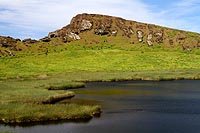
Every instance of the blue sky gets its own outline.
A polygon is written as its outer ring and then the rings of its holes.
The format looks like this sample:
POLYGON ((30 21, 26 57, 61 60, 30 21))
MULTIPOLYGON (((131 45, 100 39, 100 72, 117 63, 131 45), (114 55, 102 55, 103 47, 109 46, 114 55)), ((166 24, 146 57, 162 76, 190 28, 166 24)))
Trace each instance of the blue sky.
POLYGON ((70 23, 71 18, 77 14, 84 13, 93 13, 109 15, 122 17, 126 19, 138 21, 147 23, 151 23, 160 25, 179 29, 192 31, 200 33, 200 4, 199 0, 97 0, 33 0, 0 0, 0 35, 9 36, 22 39, 27 38, 32 38, 37 39, 41 38, 45 36, 50 32, 58 29, 70 23))

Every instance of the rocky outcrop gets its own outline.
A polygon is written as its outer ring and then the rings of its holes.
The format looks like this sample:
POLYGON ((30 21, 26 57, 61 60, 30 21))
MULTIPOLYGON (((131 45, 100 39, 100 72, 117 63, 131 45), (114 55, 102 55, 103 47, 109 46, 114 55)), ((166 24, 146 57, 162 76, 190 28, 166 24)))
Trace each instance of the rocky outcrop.
POLYGON ((11 56, 15 56, 10 50, 6 50, 4 51, 8 54, 7 55, 11 56))
POLYGON ((111 32, 113 36, 117 36, 117 32, 119 31, 116 30, 112 30, 111 32))
POLYGON ((156 37, 156 42, 159 43, 163 43, 163 33, 161 32, 155 32, 154 35, 155 39, 156 37))
POLYGON ((83 19, 80 25, 80 31, 90 30, 92 27, 92 23, 90 21, 83 19))
POLYGON ((138 41, 141 42, 143 41, 143 32, 139 30, 137 32, 138 41))
POLYGON ((0 36, 0 47, 5 47, 6 48, 16 46, 16 44, 18 41, 22 41, 19 39, 15 39, 11 37, 7 36, 8 37, 2 36, 0 36))
MULTIPOLYGON (((146 43, 147 46, 164 45, 168 47, 182 46, 184 50, 188 50, 188 48, 185 48, 186 44, 185 44, 190 36, 197 39, 198 40, 194 41, 196 46, 192 47, 189 47, 192 49, 196 47, 199 48, 198 44, 200 35, 196 33, 192 33, 190 32, 188 33, 184 31, 171 29, 151 24, 147 24, 134 21, 126 20, 118 17, 114 17, 105 15, 91 14, 78 14, 77 16, 73 17, 69 25, 66 26, 58 30, 49 33, 48 37, 42 39, 42 41, 47 42, 51 40, 51 38, 57 38, 62 41, 66 43, 83 39, 85 44, 98 44, 102 41, 100 40, 95 40, 96 36, 105 36, 108 43, 112 44, 114 38, 110 39, 108 38, 112 37, 116 37, 117 40, 121 40, 118 38, 123 38, 128 40, 132 44, 142 43, 146 43), (94 43, 97 42, 99 43, 94 43)), ((120 42, 118 43, 122 43, 124 42, 120 42)))
MULTIPOLYGON (((196 33, 179 30, 173 29, 151 24, 147 24, 139 22, 134 21, 126 20, 122 18, 104 15, 94 14, 79 14, 72 18, 71 23, 58 30, 51 32, 45 37, 39 40, 41 42, 46 42, 53 46, 58 46, 59 44, 68 43, 75 41, 78 41, 77 44, 86 45, 99 45, 96 47, 101 47, 100 45, 106 46, 106 44, 115 45, 122 47, 126 45, 131 44, 137 45, 140 44, 148 46, 154 46, 158 45, 160 46, 164 46, 164 48, 174 48, 186 50, 192 50, 196 48, 200 49, 200 34, 196 33)), ((11 37, 4 37, 0 36, 0 51, 0 55, 6 55, 13 56, 16 51, 23 51, 24 48, 30 50, 32 46, 27 44, 34 44, 39 41, 31 39, 26 39, 22 41, 18 39, 15 39, 11 37), (17 46, 18 42, 20 42, 20 47, 17 46)), ((49 45, 43 46, 38 46, 38 50, 45 51, 49 45)), ((45 43, 37 43, 40 45, 45 43)))
POLYGON ((48 37, 45 37, 39 40, 42 42, 50 42, 52 40, 48 37))
POLYGON ((147 42, 148 46, 153 46, 153 41, 152 43, 153 35, 151 33, 147 35, 147 42))
POLYGON ((72 32, 71 32, 67 34, 68 37, 74 40, 80 40, 81 38, 76 34, 72 32))
POLYGON ((94 29, 94 33, 97 35, 108 35, 109 34, 109 30, 105 27, 106 26, 102 24, 102 26, 101 24, 98 28, 94 29))
POLYGON ((34 39, 28 38, 29 39, 25 39, 21 42, 24 42, 26 44, 33 44, 37 42, 38 42, 38 41, 34 39))

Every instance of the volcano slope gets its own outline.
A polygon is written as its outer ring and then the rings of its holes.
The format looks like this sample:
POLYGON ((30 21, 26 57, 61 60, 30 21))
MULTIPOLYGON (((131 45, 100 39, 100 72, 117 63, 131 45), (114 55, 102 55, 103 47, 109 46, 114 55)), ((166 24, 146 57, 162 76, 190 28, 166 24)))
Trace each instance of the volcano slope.
POLYGON ((93 81, 110 81, 133 80, 162 80, 185 79, 200 79, 200 35, 196 33, 168 28, 156 25, 127 20, 121 18, 109 16, 93 14, 80 14, 71 19, 70 24, 58 30, 51 32, 45 37, 39 40, 27 39, 23 40, 0 36, 0 81, 0 121, 8 123, 23 122, 57 120, 68 119, 85 118, 92 117, 95 113, 99 113, 100 107, 96 106, 74 105, 72 102, 69 106, 65 104, 43 104, 50 99, 55 98, 62 99, 62 96, 67 97, 66 91, 58 90, 84 86, 82 82, 93 81), (53 91, 47 90, 53 86, 57 89, 53 91), (84 111, 80 113, 79 109, 84 111))

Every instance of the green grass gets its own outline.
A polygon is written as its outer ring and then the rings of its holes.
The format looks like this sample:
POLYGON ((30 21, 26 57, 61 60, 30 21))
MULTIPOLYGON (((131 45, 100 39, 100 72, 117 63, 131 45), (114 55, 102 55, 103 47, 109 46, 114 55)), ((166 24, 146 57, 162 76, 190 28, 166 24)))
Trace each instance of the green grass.
POLYGON ((87 119, 90 119, 95 111, 97 111, 98 106, 83 106, 72 104, 65 104, 61 105, 61 104, 48 105, 22 104, 24 105, 18 104, 1 104, 0 115, 1 113, 1 121, 12 124, 13 123, 19 123, 38 122, 44 121, 67 120, 87 119), (6 108, 6 112, 5 110, 6 108))
POLYGON ((49 91, 44 88, 46 84, 55 83, 58 81, 53 79, 39 80, 33 79, 31 80, 23 80, 25 81, 16 80, 4 81, 0 82, 0 121, 6 123, 16 123, 35 122, 55 120, 84 119, 93 117, 94 114, 99 113, 100 107, 98 106, 76 105, 72 104, 52 104, 74 96, 74 93, 70 91, 56 90, 58 91, 49 91))
POLYGON ((0 133, 11 133, 13 132, 7 131, 0 131, 0 133))
MULTIPOLYGON (((86 82, 93 81, 112 81, 135 80, 162 80, 185 79, 200 79, 200 59, 199 50, 186 52, 177 50, 163 50, 162 47, 150 47, 152 48, 145 47, 141 44, 141 50, 131 48, 119 48, 115 47, 107 49, 99 49, 97 48, 93 49, 86 47, 69 45, 68 50, 51 53, 51 51, 48 55, 42 54, 37 54, 21 55, 13 57, 0 57, 0 64, 0 121, 7 123, 17 123, 67 119, 90 118, 96 113, 99 112, 99 106, 78 105, 62 103, 62 100, 72 96, 72 92, 66 90, 66 89, 84 87, 86 82), (60 103, 58 104, 51 104, 53 103, 60 103)), ((97 94, 108 94, 106 95, 129 93, 122 90, 116 90, 115 92, 111 92, 102 90, 97 94)), ((79 91, 77 93, 88 93, 79 91)), ((138 94, 138 92, 132 92, 130 93, 138 94)))
POLYGON ((54 75, 55 74, 66 72, 88 71, 93 72, 101 71, 105 72, 114 71, 148 71, 179 70, 184 70, 199 69, 200 63, 200 56, 196 54, 172 51, 171 52, 161 51, 154 52, 128 51, 116 49, 105 49, 101 50, 70 50, 57 53, 52 53, 48 55, 39 55, 20 57, 6 57, 0 58, 0 77, 1 79, 21 77, 30 77, 39 75, 44 74, 54 75))
POLYGON ((85 83, 83 82, 58 82, 54 83, 52 85, 52 83, 46 86, 46 89, 51 90, 65 90, 72 89, 81 88, 85 87, 85 83))
POLYGON ((74 92, 68 92, 66 93, 62 93, 64 94, 50 96, 43 101, 42 102, 42 103, 47 104, 54 104, 61 101, 66 99, 70 99, 74 97, 75 96, 74 92))

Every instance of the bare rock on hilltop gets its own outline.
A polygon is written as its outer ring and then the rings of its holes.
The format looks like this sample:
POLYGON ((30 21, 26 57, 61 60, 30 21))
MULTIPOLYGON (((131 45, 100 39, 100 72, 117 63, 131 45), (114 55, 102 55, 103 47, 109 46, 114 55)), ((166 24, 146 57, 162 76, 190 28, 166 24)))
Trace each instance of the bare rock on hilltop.
POLYGON ((18 41, 22 41, 19 39, 15 39, 11 37, 7 36, 8 37, 2 36, 0 36, 0 47, 6 47, 4 48, 11 47, 15 46, 18 41))
POLYGON ((26 44, 33 44, 37 42, 38 42, 38 41, 34 39, 28 38, 29 39, 25 39, 21 42, 24 42, 26 44))

